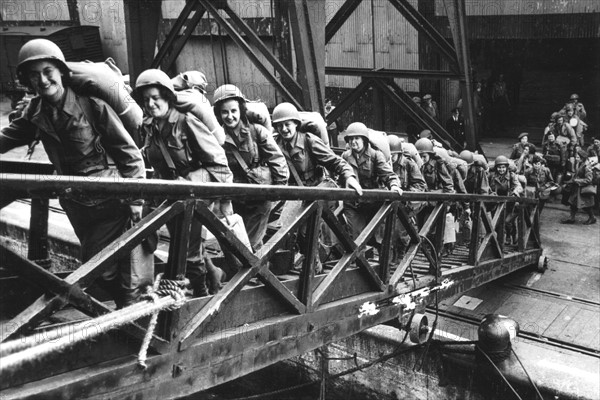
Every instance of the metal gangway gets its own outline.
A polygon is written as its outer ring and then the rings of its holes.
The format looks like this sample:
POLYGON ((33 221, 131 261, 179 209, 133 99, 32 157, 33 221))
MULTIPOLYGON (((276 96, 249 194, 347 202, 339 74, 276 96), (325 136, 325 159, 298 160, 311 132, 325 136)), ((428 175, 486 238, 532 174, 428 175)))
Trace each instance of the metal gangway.
MULTIPOLYGON (((0 395, 1 399, 26 398, 175 398, 201 391, 355 334, 381 323, 391 323, 410 332, 412 340, 423 340, 424 319, 412 318, 428 306, 527 266, 544 264, 539 232, 539 215, 536 200, 513 197, 406 192, 402 195, 382 190, 366 190, 359 200, 381 204, 378 211, 355 241, 327 202, 356 201, 360 197, 350 189, 224 184, 196 184, 188 182, 156 180, 96 179, 53 175, 51 165, 2 161, 0 206, 4 207, 19 199, 32 199, 30 241, 42 240, 47 228, 48 200, 81 191, 90 196, 162 200, 162 204, 110 245, 108 249, 65 276, 56 275, 1 242, 2 267, 19 277, 19 282, 43 288, 43 294, 16 315, 2 316, 2 345, 33 337, 52 343, 51 331, 71 329, 112 313, 114 309, 86 291, 112 261, 140 245, 145 238, 169 221, 176 221, 177 230, 170 239, 164 277, 171 280, 184 273, 190 220, 196 217, 215 237, 224 251, 238 259, 242 266, 216 295, 186 299, 180 308, 158 314, 143 369, 135 358, 147 333, 148 316, 104 331, 88 340, 80 328, 65 349, 32 357, 9 368, 1 364, 9 352, 0 357, 0 395), (295 210, 256 254, 249 250, 208 207, 213 199, 237 199, 297 201, 295 210), (469 245, 458 246, 452 255, 443 255, 443 234, 448 208, 454 203, 471 203, 474 221, 469 245), (300 272, 277 275, 270 269, 277 254, 290 246, 290 240, 299 229, 306 230, 305 257, 300 272), (315 259, 319 245, 319 233, 324 223, 338 239, 341 255, 326 264, 322 273, 315 273, 315 259), (391 264, 393 233, 399 223, 411 239, 401 261, 391 264), (419 229, 412 223, 406 205, 407 201, 425 201, 434 207, 419 229), (518 242, 512 246, 503 245, 505 215, 509 206, 517 212, 518 242), (89 319, 54 324, 49 317, 61 310, 72 308, 84 313, 89 319), (367 257, 368 241, 382 231, 382 244, 375 258, 367 257)), ((11 286, 12 299, 4 297, 4 302, 19 302, 18 290, 11 286)))

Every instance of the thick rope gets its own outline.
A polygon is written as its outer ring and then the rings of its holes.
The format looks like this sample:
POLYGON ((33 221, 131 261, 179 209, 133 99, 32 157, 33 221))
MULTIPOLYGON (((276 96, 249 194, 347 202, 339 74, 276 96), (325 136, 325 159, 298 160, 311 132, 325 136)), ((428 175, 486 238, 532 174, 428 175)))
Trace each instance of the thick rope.
MULTIPOLYGON (((146 334, 144 338, 138 354, 138 364, 143 370, 147 369, 147 363, 146 365, 147 355, 147 351, 157 323, 158 317, 158 312, 153 313, 149 322, 146 334)), ((159 289, 159 286, 162 279, 162 274, 159 274, 156 278, 155 282, 151 291, 148 286, 147 295, 154 304, 158 301, 158 297, 155 292, 159 289)))
POLYGON ((52 338, 39 343, 39 336, 31 336, 0 344, 0 352, 2 359, 0 366, 0 371, 15 368, 29 362, 56 351, 61 351, 79 342, 91 339, 110 330, 163 310, 171 310, 181 307, 185 302, 186 298, 179 284, 176 284, 177 290, 168 289, 164 290, 161 288, 155 292, 156 296, 163 296, 154 301, 143 301, 130 306, 98 317, 87 322, 81 326, 77 326, 70 332, 63 327, 43 332, 43 338, 52 338))

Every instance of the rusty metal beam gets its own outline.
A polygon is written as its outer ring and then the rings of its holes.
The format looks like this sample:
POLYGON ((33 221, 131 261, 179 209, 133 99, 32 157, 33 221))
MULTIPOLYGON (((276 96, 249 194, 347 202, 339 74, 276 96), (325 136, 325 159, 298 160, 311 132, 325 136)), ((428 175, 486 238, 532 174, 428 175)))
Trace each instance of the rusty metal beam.
POLYGON ((259 50, 266 59, 275 69, 281 76, 283 80, 294 86, 291 88, 294 93, 298 93, 302 91, 302 87, 284 65, 272 53, 249 25, 241 18, 227 5, 223 5, 222 8, 230 18, 235 26, 246 36, 248 41, 259 50))
MULTIPOLYGON (((196 27, 205 13, 206 9, 199 0, 195 1, 194 15, 186 21, 183 33, 171 46, 168 53, 165 56, 160 64, 161 69, 166 72, 177 72, 172 70, 173 65, 194 31, 196 27)), ((152 64, 153 69, 158 67, 156 60, 152 64)))
POLYGON ((478 136, 474 105, 474 97, 472 83, 472 73, 470 59, 465 5, 463 0, 444 0, 444 2, 447 12, 452 35, 458 60, 458 64, 461 75, 460 84, 462 102, 463 106, 462 109, 465 120, 464 124, 467 148, 472 151, 477 150, 478 136))
POLYGON ((328 124, 332 123, 340 117, 351 105, 372 86, 373 82, 371 78, 367 78, 362 80, 360 84, 341 100, 337 106, 327 115, 326 120, 328 124))
POLYGON ((296 61, 298 69, 298 80, 303 89, 303 109, 319 112, 324 115, 324 57, 325 53, 324 48, 324 39, 321 44, 321 33, 314 31, 309 10, 309 1, 312 8, 319 7, 319 10, 313 10, 312 15, 324 15, 324 0, 287 0, 289 6, 290 20, 295 22, 291 23, 293 35, 295 41, 296 61), (319 12, 322 5, 322 13, 319 12), (323 78, 319 77, 323 72, 323 78))
POLYGON ((388 0, 404 17, 407 21, 425 37, 440 53, 448 62, 451 70, 455 71, 459 71, 459 67, 455 49, 453 47, 435 28, 431 23, 408 2, 408 0, 388 0))
POLYGON ((152 0, 124 0, 124 7, 126 34, 130 80, 134 82, 139 74, 150 66, 154 57, 156 39, 158 35, 157 28, 160 22, 162 1, 152 0))
POLYGON ((218 9, 211 1, 205 0, 196 0, 201 2, 215 20, 226 32, 233 41, 241 48, 251 61, 275 88, 285 96, 288 101, 292 103, 301 110, 304 109, 303 102, 299 101, 288 89, 261 61, 250 46, 229 20, 225 19, 219 14, 218 9))
POLYGON ((325 28, 325 44, 329 43, 330 41, 352 14, 360 4, 362 0, 346 0, 327 24, 325 28))
POLYGON ((369 68, 339 67, 325 66, 325 73, 328 75, 359 76, 366 78, 378 78, 382 79, 389 78, 404 78, 427 79, 459 79, 461 75, 451 71, 423 70, 404 70, 380 68, 375 69, 369 68))

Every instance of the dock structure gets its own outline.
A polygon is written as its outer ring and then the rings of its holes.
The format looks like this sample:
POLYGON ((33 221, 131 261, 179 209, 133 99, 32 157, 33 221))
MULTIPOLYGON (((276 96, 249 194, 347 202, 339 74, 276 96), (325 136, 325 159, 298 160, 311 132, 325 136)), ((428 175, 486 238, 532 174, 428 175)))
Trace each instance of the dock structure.
MULTIPOLYGON (((401 197, 388 191, 368 190, 360 198, 351 190, 342 189, 209 184, 149 180, 145 182, 60 176, 31 173, 2 173, 4 205, 15 199, 45 199, 81 191, 91 196, 162 199, 164 203, 115 241, 109 248, 62 279, 35 264, 3 242, 1 249, 7 266, 28 283, 43 288, 44 294, 3 324, 2 344, 13 346, 15 341, 44 341, 44 335, 56 335, 58 326, 52 323, 51 315, 68 306, 83 312, 87 317, 61 324, 69 342, 61 351, 41 353, 18 361, 9 368, 2 367, 2 395, 6 398, 31 398, 35 397, 70 398, 82 392, 87 398, 125 397, 143 394, 152 398, 174 398, 203 390, 355 334, 376 325, 391 322, 409 331, 416 342, 427 339, 421 334, 428 324, 421 316, 427 306, 510 273, 545 261, 540 241, 536 200, 511 197, 407 192, 401 197), (113 312, 110 306, 86 292, 103 268, 120 255, 130 251, 171 219, 181 227, 170 239, 168 259, 164 268, 164 279, 175 279, 185 271, 188 224, 196 217, 216 238, 224 250, 237 258, 241 267, 216 295, 187 299, 180 309, 164 312, 152 337, 144 370, 138 366, 135 357, 145 333, 145 322, 136 321, 86 338, 99 317, 113 312), (256 254, 252 253, 209 209, 211 199, 243 198, 295 201, 294 213, 282 216, 286 221, 256 254), (472 230, 469 246, 458 247, 453 255, 442 254, 444 225, 450 203, 471 202, 479 225, 472 230), (325 203, 356 200, 380 203, 380 209, 356 240, 352 240, 337 216, 325 203), (299 271, 272 271, 277 254, 289 249, 289 238, 302 228, 307 239, 301 253, 306 255, 299 271), (333 232, 339 243, 340 254, 319 273, 315 272, 315 258, 318 250, 322 223, 333 232), (516 246, 504 246, 501 240, 507 203, 518 207, 518 241, 516 246), (419 231, 408 217, 405 201, 427 201, 434 207, 419 231), (401 226, 411 238, 403 256, 396 264, 391 263, 393 228, 401 226), (382 246, 374 257, 367 258, 368 242, 377 232, 383 232, 382 246)), ((44 225, 38 220, 48 215, 32 208, 32 229, 44 225)), ((26 171, 26 167, 4 162, 5 171, 26 171)))

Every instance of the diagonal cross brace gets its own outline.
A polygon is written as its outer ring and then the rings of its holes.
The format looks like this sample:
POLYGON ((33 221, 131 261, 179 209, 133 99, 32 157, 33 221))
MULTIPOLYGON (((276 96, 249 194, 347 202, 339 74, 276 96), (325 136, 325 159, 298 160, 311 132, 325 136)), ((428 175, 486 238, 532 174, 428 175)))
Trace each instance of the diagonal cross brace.
MULTIPOLYGON (((350 253, 344 254, 325 278, 320 283, 315 290, 313 297, 313 304, 315 308, 322 302, 325 296, 339 276, 345 271, 350 264, 364 249, 369 239, 374 236, 381 222, 393 211, 392 203, 386 202, 381 207, 376 214, 354 242, 355 246, 350 253)), ((370 264, 362 262, 358 264, 360 268, 367 272, 370 279, 376 286, 379 291, 385 290, 384 285, 377 273, 370 264)), ((346 241, 351 239, 346 232, 341 232, 346 241)))

